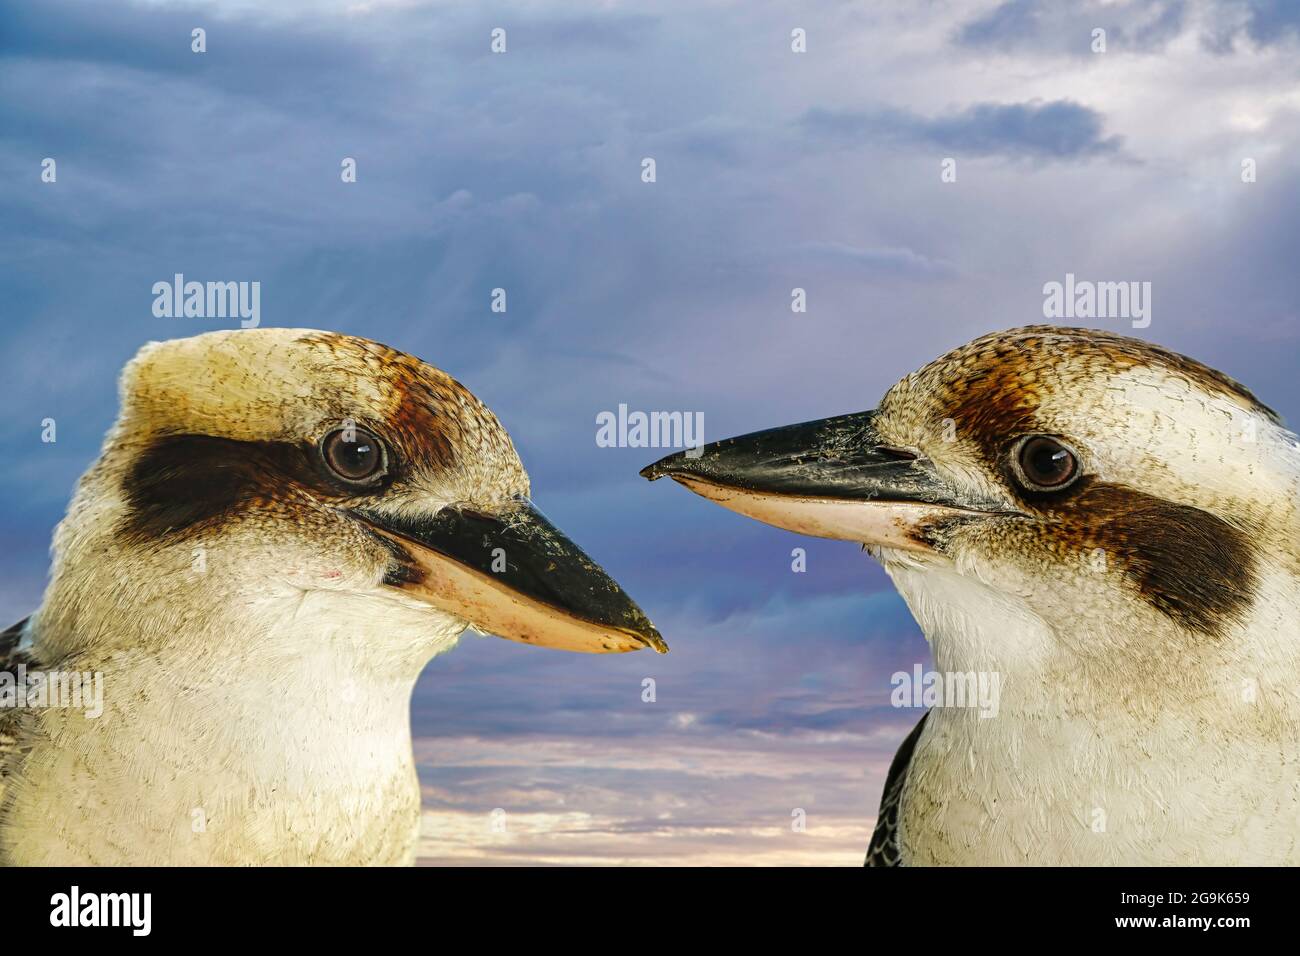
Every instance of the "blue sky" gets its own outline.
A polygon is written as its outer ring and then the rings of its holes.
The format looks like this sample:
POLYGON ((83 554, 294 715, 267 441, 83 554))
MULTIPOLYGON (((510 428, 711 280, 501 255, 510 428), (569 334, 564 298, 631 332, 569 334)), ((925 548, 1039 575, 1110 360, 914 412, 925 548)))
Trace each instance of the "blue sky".
POLYGON ((426 799, 425 858, 445 862, 857 862, 863 855, 887 761, 917 714, 888 707, 889 674, 926 659, 925 643, 881 572, 851 544, 807 540, 746 521, 664 483, 648 486, 636 474, 657 452, 596 446, 596 414, 618 408, 703 412, 706 438, 870 407, 899 376, 978 333, 1042 320, 1043 284, 1066 276, 1153 283, 1153 323, 1139 333, 1235 375, 1292 421, 1300 410, 1295 371, 1300 343, 1300 8, 1284 2, 1085 2, 777 3, 337 2, 50 3, 0 3, 0 335, 7 360, 0 428, 13 455, 0 478, 5 504, 0 610, 16 621, 40 601, 50 532, 115 413, 116 371, 142 343, 231 325, 230 320, 154 318, 152 284, 172 277, 261 282, 262 325, 314 326, 372 337, 447 369, 495 409, 523 454, 540 506, 623 582, 669 638, 672 655, 587 659, 475 637, 432 665, 417 688, 413 716, 426 799), (790 312, 791 288, 807 289, 808 313, 790 312), (57 444, 39 442, 43 418, 58 420, 57 444), (42 158, 57 159, 58 183, 40 182, 42 158), (339 181, 342 158, 357 159, 357 183, 339 181), (189 51, 193 27, 207 29, 207 53, 189 51), (807 548, 807 572, 791 572, 791 548, 807 548), (494 287, 507 289, 508 312, 489 311, 494 287), (507 30, 507 53, 488 51, 495 27, 507 30), (791 833, 791 809, 808 811, 807 832, 791 833), (641 703, 642 678, 656 678, 657 702, 641 703), (943 158, 957 159, 957 182, 940 182, 943 158), (790 51, 792 29, 807 31, 807 53, 790 51), (486 822, 497 807, 512 821, 501 834, 486 822), (641 182, 642 158, 656 159, 657 182, 641 182), (1245 157, 1257 160, 1257 182, 1240 181, 1245 157), (1106 53, 1090 50, 1095 27, 1107 30, 1106 53))

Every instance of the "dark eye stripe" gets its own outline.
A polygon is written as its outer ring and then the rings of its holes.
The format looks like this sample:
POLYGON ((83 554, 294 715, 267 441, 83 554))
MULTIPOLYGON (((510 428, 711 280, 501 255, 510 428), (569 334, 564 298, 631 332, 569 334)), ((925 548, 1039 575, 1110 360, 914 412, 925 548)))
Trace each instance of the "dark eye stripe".
POLYGON ((1257 588, 1257 548, 1250 535, 1211 513, 1192 506, 1175 503, 1126 486, 1104 482, 1085 475, 1070 495, 1040 505, 1044 521, 1039 532, 1054 551, 1089 554, 1097 549, 1136 586, 1139 593, 1157 610, 1195 633, 1219 638, 1230 624, 1244 620, 1252 605, 1257 588))
MULTIPOLYGON (((172 435, 156 439, 140 453, 122 481, 122 491, 128 507, 119 532, 129 538, 154 539, 197 531, 223 522, 253 508, 282 508, 304 489, 320 500, 348 501, 359 495, 371 495, 388 485, 387 479, 360 489, 341 480, 323 465, 318 445, 307 443, 240 441, 204 435, 172 435)), ((397 467, 390 460, 390 472, 383 478, 391 479, 397 467)))

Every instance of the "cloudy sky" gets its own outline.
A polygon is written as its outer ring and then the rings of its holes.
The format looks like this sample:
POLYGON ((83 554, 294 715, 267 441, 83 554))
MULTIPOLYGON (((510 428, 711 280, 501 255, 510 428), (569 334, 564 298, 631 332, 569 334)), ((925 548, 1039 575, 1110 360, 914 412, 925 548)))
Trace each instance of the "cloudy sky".
POLYGON ((1 611, 16 621, 39 603, 51 530, 114 415, 116 371, 142 343, 235 325, 234 320, 154 317, 152 284, 173 277, 261 282, 261 324, 326 328, 375 338, 447 369, 495 409, 519 446, 541 507, 624 583, 669 638, 672 654, 589 658, 472 637, 430 666, 415 692, 414 721, 426 812, 422 857, 448 863, 860 863, 890 755, 920 713, 889 707, 890 674, 928 660, 925 642, 881 572, 851 544, 806 540, 743 520, 665 483, 648 486, 636 474, 658 451, 596 446, 596 415, 619 408, 703 412, 706 439, 868 407, 902 374, 977 333, 1043 320, 1043 284, 1066 277, 1152 283, 1152 324, 1136 333, 1193 355, 1242 380, 1291 421, 1300 416, 1300 6, 1285 0, 857 3, 563 2, 82 2, 0 3, 0 333, 5 361, 1 611), (39 441, 43 418, 57 419, 58 443, 39 441), (508 311, 490 311, 491 289, 507 289, 508 311), (341 182, 342 158, 356 159, 357 182, 341 182), (40 181, 44 158, 57 160, 57 183, 40 181), (207 53, 191 52, 193 28, 206 29, 207 53), (507 53, 490 52, 493 29, 506 30, 507 53), (793 288, 806 289, 807 312, 791 312, 793 288), (807 549, 807 571, 791 571, 794 547, 807 549), (792 52, 792 30, 806 30, 806 53, 792 52), (641 181, 644 158, 655 159, 656 182, 641 181), (943 160, 955 159, 956 182, 941 181, 943 160), (1254 159, 1256 182, 1242 182, 1242 160, 1254 159), (644 678, 656 680, 656 701, 642 702, 644 678))

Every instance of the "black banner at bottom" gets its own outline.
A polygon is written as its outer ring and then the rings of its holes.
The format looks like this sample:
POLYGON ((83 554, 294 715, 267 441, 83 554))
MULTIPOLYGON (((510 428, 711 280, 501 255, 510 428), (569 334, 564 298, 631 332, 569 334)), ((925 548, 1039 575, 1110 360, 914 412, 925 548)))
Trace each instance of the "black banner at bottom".
POLYGON ((825 932, 860 933, 869 946, 895 938, 910 944, 953 938, 1035 939, 1044 931, 1070 938, 1202 936, 1227 942, 1259 929, 1276 933, 1289 924, 1294 906, 1294 872, 1281 869, 864 870, 852 869, 417 869, 406 870, 296 869, 221 870, 217 869, 10 870, 5 886, 11 931, 23 940, 38 935, 114 938, 127 943, 152 939, 211 944, 243 941, 341 944, 372 941, 375 931, 413 933, 412 943, 440 944, 443 934, 481 930, 494 947, 511 938, 539 944, 625 942, 642 934, 689 933, 696 942, 715 935, 733 945, 751 932, 759 936, 786 929, 819 941, 825 932))

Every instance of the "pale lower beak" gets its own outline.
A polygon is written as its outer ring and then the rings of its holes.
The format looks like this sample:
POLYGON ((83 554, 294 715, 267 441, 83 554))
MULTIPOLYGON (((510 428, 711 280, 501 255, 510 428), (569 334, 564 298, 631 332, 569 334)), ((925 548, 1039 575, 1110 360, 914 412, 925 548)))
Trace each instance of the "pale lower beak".
POLYGON ((527 501, 517 501, 504 512, 490 514, 466 508, 448 507, 431 516, 410 519, 364 509, 351 512, 386 542, 399 562, 386 583, 466 620, 478 630, 528 644, 589 653, 625 652, 649 647, 663 654, 669 649, 656 628, 613 579, 527 501))
POLYGON ((920 552, 933 550, 927 531, 936 521, 959 515, 988 514, 995 503, 965 501, 937 472, 931 462, 916 453, 887 446, 876 431, 874 410, 756 432, 707 445, 701 450, 676 453, 642 470, 641 475, 652 481, 666 476, 726 508, 768 524, 802 534, 920 552))

